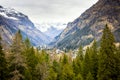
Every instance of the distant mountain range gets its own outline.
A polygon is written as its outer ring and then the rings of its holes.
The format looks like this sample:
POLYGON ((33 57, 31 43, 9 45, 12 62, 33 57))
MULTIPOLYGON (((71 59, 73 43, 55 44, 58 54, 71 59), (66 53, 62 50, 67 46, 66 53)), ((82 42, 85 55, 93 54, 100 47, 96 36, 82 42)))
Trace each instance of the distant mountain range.
POLYGON ((12 43, 12 39, 16 32, 20 29, 23 37, 25 39, 27 37, 29 38, 32 44, 32 45, 37 46, 47 44, 50 42, 50 37, 41 32, 39 29, 37 29, 33 23, 28 17, 29 16, 27 16, 22 13, 10 8, 5 8, 1 6, 0 7, 0 33, 3 39, 6 43, 10 44, 12 43))
POLYGON ((55 40, 52 44, 56 45, 53 47, 56 47, 60 49, 66 48, 69 49, 75 49, 79 47, 80 45, 84 46, 88 45, 95 39, 96 39, 98 43, 99 42, 101 38, 102 34, 102 32, 106 24, 108 24, 109 27, 113 33, 115 37, 116 42, 120 42, 120 0, 99 0, 99 1, 87 10, 79 17, 72 22, 70 22, 67 24, 67 28, 65 28, 63 32, 57 37, 56 38, 56 42, 55 40))
POLYGON ((67 25, 64 23, 44 23, 40 24, 35 24, 36 28, 43 32, 43 33, 51 38, 51 41, 63 31, 67 25))

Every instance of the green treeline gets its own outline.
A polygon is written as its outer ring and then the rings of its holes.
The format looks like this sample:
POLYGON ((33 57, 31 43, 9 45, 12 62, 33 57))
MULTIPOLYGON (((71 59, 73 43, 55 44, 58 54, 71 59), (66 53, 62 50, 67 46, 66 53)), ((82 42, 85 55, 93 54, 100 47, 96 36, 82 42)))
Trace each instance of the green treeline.
POLYGON ((20 31, 17 32, 14 38, 13 43, 11 46, 9 51, 5 51, 2 47, 2 40, 0 37, 0 80, 120 80, 120 46, 118 47, 115 46, 114 42, 115 42, 113 34, 112 34, 107 25, 103 31, 103 35, 101 41, 100 47, 98 47, 96 42, 94 39, 94 42, 91 47, 87 48, 85 52, 82 47, 80 47, 77 53, 77 55, 75 59, 73 59, 69 56, 65 54, 70 54, 68 53, 64 54, 60 59, 52 59, 47 51, 43 50, 40 51, 32 47, 28 38, 24 41, 23 42, 22 36, 20 31), (7 58, 6 56, 7 54, 7 58))

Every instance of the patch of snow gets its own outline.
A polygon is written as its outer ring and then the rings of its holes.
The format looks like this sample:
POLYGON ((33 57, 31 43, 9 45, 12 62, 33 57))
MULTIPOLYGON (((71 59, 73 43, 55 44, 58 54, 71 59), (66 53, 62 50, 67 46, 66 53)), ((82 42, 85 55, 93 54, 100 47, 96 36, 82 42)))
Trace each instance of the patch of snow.
POLYGON ((4 17, 9 19, 18 20, 17 18, 13 17, 8 17, 4 12, 0 12, 0 15, 4 16, 4 17))
POLYGON ((12 8, 5 8, 8 10, 5 10, 9 13, 14 13, 18 14, 19 12, 12 8))

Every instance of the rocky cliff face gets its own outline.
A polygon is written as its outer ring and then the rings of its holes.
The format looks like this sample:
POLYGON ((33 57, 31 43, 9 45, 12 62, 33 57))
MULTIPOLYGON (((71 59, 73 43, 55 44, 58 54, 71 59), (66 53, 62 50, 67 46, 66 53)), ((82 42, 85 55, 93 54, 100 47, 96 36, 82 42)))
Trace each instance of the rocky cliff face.
POLYGON ((14 34, 20 29, 22 33, 23 38, 25 39, 27 37, 29 38, 31 42, 34 46, 43 45, 49 43, 49 37, 44 34, 34 26, 34 24, 30 21, 28 17, 22 13, 15 10, 14 9, 4 8, 1 6, 0 7, 0 33, 2 37, 3 40, 7 43, 11 44, 14 34))
POLYGON ((98 42, 99 41, 102 35, 102 32, 106 24, 108 24, 108 25, 115 36, 116 42, 120 42, 120 0, 99 0, 98 2, 87 10, 79 17, 72 22, 68 23, 67 27, 57 38, 55 43, 55 47, 57 47, 61 49, 64 48, 72 49, 77 48, 81 45, 86 46, 84 45, 89 45, 95 38, 98 42))

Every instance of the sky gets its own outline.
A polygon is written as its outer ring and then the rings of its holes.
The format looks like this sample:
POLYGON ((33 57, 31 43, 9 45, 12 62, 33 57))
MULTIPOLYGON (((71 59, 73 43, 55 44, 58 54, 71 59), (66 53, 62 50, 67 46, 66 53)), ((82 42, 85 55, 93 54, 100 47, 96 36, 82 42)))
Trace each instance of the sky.
POLYGON ((59 23, 57 22, 62 23, 66 23, 71 22, 78 17, 86 10, 98 1, 99 0, 0 0, 0 5, 2 5, 4 7, 9 8, 13 8, 18 11, 21 12, 29 17, 31 21, 33 21, 35 23, 59 23))

